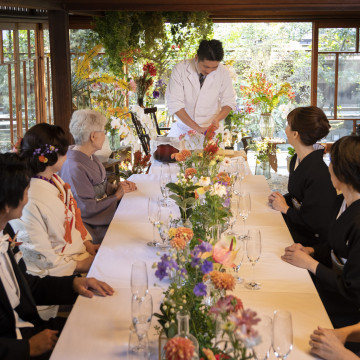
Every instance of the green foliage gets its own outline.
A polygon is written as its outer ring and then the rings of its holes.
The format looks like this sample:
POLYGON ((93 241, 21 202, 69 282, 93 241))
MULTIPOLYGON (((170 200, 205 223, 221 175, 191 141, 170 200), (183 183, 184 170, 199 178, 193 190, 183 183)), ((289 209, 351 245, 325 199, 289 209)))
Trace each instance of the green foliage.
POLYGON ((139 58, 154 62, 159 72, 159 77, 168 69, 172 59, 179 60, 178 52, 187 53, 189 47, 210 35, 212 30, 212 22, 210 21, 206 12, 107 12, 104 17, 97 17, 95 28, 100 40, 104 46, 109 60, 110 69, 116 74, 121 74, 123 71, 123 55, 131 53, 136 62, 139 58), (141 49, 141 53, 132 53, 130 52, 137 49, 141 49))

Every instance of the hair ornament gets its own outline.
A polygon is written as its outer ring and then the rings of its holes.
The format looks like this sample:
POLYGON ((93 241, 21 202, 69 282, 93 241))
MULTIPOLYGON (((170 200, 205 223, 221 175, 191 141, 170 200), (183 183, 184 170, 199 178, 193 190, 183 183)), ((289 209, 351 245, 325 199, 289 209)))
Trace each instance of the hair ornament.
POLYGON ((37 156, 39 161, 43 163, 47 163, 48 161, 48 159, 46 155, 49 154, 58 152, 58 148, 55 147, 55 146, 47 144, 46 144, 42 147, 40 147, 34 150, 33 155, 33 156, 37 156))

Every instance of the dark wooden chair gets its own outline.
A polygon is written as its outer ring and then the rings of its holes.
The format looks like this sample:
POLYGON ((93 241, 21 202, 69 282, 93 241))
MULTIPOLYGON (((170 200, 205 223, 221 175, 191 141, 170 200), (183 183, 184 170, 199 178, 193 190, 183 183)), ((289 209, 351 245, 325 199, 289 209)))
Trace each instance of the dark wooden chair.
POLYGON ((131 118, 137 134, 140 141, 145 154, 148 155, 150 154, 150 137, 147 133, 145 129, 138 118, 137 117, 135 113, 131 112, 131 118))
POLYGON ((157 107, 154 107, 150 108, 146 108, 144 109, 144 113, 149 115, 153 121, 155 125, 157 132, 158 135, 161 135, 161 131, 169 131, 170 129, 170 127, 159 127, 156 114, 157 114, 157 107))

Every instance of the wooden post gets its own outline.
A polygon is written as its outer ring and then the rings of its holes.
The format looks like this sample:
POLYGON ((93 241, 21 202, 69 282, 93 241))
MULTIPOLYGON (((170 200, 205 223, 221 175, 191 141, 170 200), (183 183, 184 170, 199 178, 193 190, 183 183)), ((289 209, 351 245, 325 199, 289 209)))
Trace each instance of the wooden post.
POLYGON ((47 122, 46 107, 46 102, 45 98, 46 98, 44 78, 44 49, 43 28, 43 24, 37 24, 35 32, 35 49, 37 60, 34 64, 35 69, 34 69, 38 79, 37 84, 36 92, 37 98, 37 116, 36 122, 38 123, 43 122, 47 122))
POLYGON ((72 138, 69 129, 69 124, 72 111, 71 73, 70 60, 69 35, 69 21, 67 11, 64 10, 48 11, 51 62, 52 82, 54 124, 61 126, 67 135, 69 141, 72 142, 72 138))

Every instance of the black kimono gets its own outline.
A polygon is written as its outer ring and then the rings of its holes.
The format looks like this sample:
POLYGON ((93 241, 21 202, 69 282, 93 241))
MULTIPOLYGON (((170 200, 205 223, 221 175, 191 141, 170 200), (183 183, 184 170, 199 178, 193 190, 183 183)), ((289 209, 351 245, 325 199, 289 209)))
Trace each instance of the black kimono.
MULTIPOLYGON (((58 277, 47 276, 43 278, 27 274, 24 261, 21 259, 18 265, 9 246, 7 253, 11 261, 12 265, 20 290, 20 303, 15 310, 22 320, 30 322, 34 324, 35 328, 25 328, 32 329, 33 334, 47 328, 53 328, 51 325, 47 326, 47 322, 40 318, 35 305, 73 304, 77 296, 73 289, 73 284, 74 276, 58 277)), ((25 359, 29 359, 29 343, 27 339, 18 340, 16 334, 16 329, 14 313, 1 279, 0 280, 0 359, 4 360, 25 359)))
MULTIPOLYGON (((334 327, 340 327, 358 323, 360 320, 360 220, 360 199, 350 205, 338 218, 329 229, 328 243, 315 248, 314 258, 320 261, 316 271, 316 284, 319 294, 330 317, 333 323, 334 327), (344 262, 343 268, 340 262, 344 262), (334 252, 331 256, 331 250, 334 252), (326 263, 330 264, 330 268, 326 263)), ((336 219, 344 197, 341 194, 338 198, 338 205, 332 219, 336 219)))
POLYGON ((290 207, 284 217, 286 223, 293 238, 294 242, 298 242, 305 246, 312 246, 315 244, 326 240, 329 224, 329 219, 335 206, 336 196, 336 191, 333 187, 327 165, 323 162, 323 149, 313 151, 303 159, 294 171, 297 155, 292 158, 290 165, 290 170, 288 186, 289 193, 285 195, 286 202, 290 207), (297 204, 298 209, 293 203, 297 204))

